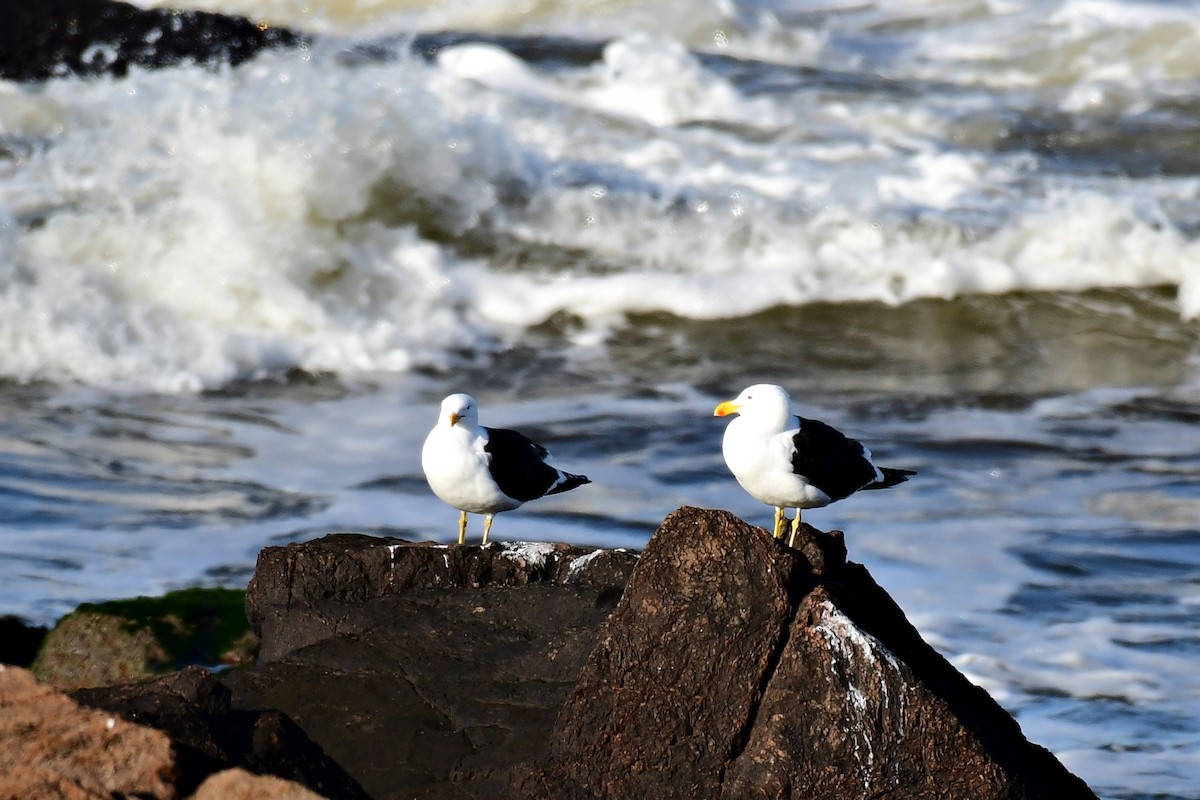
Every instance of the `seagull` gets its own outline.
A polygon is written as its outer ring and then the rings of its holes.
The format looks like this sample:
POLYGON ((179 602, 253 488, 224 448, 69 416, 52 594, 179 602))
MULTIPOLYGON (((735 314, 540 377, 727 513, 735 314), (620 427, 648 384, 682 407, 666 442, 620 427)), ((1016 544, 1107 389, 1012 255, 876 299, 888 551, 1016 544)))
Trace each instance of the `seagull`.
POLYGON ((442 401, 437 422, 425 440, 422 451, 422 467, 427 481, 436 496, 461 512, 458 541, 461 546, 465 541, 468 513, 485 514, 483 544, 487 543, 494 514, 518 508, 529 500, 567 491, 591 482, 586 476, 567 473, 552 466, 549 451, 516 431, 479 425, 477 401, 469 394, 457 393, 448 396, 442 401))
POLYGON ((842 499, 859 490, 887 488, 906 481, 916 471, 878 467, 873 461, 870 451, 858 441, 847 437, 827 424, 791 414, 791 397, 780 385, 758 384, 745 389, 733 400, 722 402, 714 409, 714 416, 741 415, 726 427, 722 448, 725 462, 742 487, 755 499, 775 507, 774 538, 781 539, 786 521, 785 508, 796 508, 788 545, 792 547, 800 525, 801 509, 822 507, 842 499))

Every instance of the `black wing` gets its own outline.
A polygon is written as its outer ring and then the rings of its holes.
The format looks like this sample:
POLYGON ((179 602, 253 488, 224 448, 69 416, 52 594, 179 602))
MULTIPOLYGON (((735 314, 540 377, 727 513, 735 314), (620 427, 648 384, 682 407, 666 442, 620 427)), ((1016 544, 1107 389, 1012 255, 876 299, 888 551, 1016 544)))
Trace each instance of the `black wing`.
POLYGON ((486 428, 489 440, 484 449, 490 456, 489 473, 503 493, 522 502, 565 491, 590 482, 587 477, 563 472, 545 463, 549 451, 515 430, 486 428))
POLYGON ((865 454, 865 448, 859 441, 850 438, 823 422, 798 417, 800 428, 793 437, 795 452, 792 458, 793 471, 827 494, 835 502, 879 480, 875 468, 865 454))

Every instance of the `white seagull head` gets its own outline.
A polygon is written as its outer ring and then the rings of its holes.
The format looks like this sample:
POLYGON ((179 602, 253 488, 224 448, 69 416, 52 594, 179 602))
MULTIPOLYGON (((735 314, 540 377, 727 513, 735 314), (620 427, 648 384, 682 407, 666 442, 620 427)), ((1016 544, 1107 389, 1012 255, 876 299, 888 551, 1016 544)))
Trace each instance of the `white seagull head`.
POLYGON ((448 396, 442 401, 439 414, 438 425, 444 425, 450 427, 461 424, 466 428, 471 429, 478 426, 478 404, 474 397, 464 393, 457 393, 448 396))
POLYGON ((753 423, 782 430, 792 425, 791 399, 787 391, 780 386, 771 384, 756 384, 745 389, 733 400, 722 402, 714 409, 714 416, 725 416, 736 414, 753 423))

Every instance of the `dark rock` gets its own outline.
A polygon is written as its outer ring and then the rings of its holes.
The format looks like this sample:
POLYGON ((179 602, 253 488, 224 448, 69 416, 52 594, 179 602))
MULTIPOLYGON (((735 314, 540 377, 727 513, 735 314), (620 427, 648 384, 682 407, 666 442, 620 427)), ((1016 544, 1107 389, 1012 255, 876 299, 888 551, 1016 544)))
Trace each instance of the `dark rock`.
POLYGON ((642 798, 646 797, 883 798, 1095 798, 1094 794, 1045 750, 1026 741, 1015 721, 980 688, 973 686, 922 639, 863 566, 845 562, 841 538, 807 527, 795 552, 727 513, 684 508, 669 516, 652 539, 556 723, 547 757, 537 766, 515 773, 515 795, 526 798, 642 798))
POLYGON ((69 75, 124 75, 131 66, 162 67, 187 62, 210 66, 241 63, 267 48, 297 46, 307 41, 304 36, 285 29, 261 24, 239 17, 204 12, 163 9, 145 9, 112 0, 3 0, 0 4, 0 78, 18 81, 34 81, 69 75))
POLYGON ((314 542, 264 550, 247 594, 249 613, 264 638, 258 666, 222 677, 233 691, 234 708, 281 708, 376 798, 502 796, 512 765, 541 755, 558 709, 591 651, 596 635, 636 562, 635 554, 548 545, 435 546, 353 535, 334 535, 314 542))
POLYGON ((30 667, 48 632, 48 628, 30 625, 20 618, 12 615, 0 616, 0 662, 21 667, 30 667))
POLYGON ((247 664, 253 659, 258 639, 250 632, 244 609, 243 591, 217 588, 192 588, 168 593, 159 597, 142 597, 83 605, 59 621, 45 639, 31 669, 42 680, 64 689, 73 689, 129 683, 172 672, 190 664, 247 664))
POLYGON ((259 712, 231 710, 229 691, 208 670, 192 667, 156 680, 123 686, 86 689, 75 692, 71 696, 82 705, 121 715, 122 719, 162 731, 169 737, 176 749, 175 782, 181 795, 193 792, 209 775, 230 768, 242 768, 249 772, 279 777, 297 783, 334 800, 367 800, 368 795, 285 715, 276 711, 259 712))
MULTIPOLYGON (((369 599, 424 589, 510 587, 539 582, 598 589, 623 587, 637 560, 636 554, 620 550, 595 550, 562 544, 493 542, 487 545, 450 546, 339 532, 308 542, 262 549, 246 592, 246 614, 254 631, 260 634, 267 608, 305 608, 327 601, 362 604, 369 599)), ((267 648, 279 648, 279 640, 270 641, 267 648)))

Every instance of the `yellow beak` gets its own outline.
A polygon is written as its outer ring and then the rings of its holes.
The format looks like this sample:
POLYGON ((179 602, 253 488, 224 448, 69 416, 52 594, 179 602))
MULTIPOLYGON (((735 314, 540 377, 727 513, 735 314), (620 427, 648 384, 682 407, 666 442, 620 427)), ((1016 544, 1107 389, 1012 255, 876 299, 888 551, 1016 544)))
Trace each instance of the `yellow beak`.
POLYGON ((452 412, 449 415, 449 421, 451 426, 457 424, 462 418, 459 414, 452 412))
POLYGON ((733 401, 726 401, 719 404, 714 411, 714 416, 721 417, 738 413, 740 409, 739 405, 733 401))

